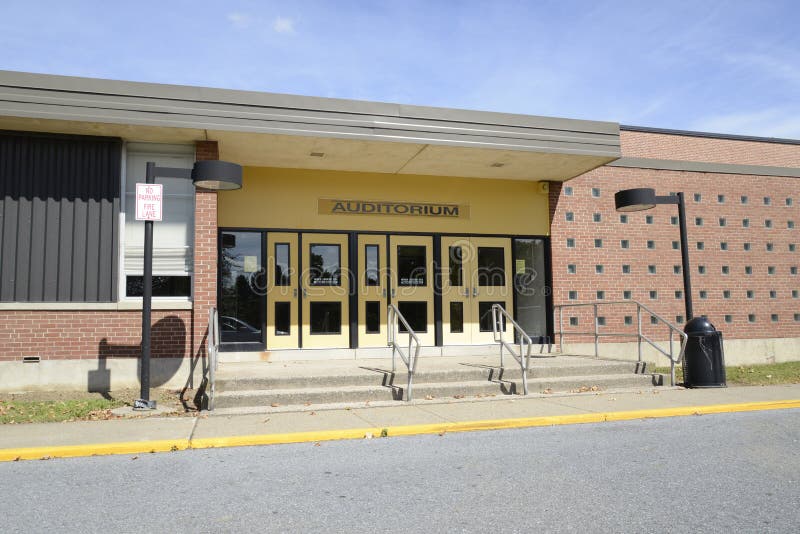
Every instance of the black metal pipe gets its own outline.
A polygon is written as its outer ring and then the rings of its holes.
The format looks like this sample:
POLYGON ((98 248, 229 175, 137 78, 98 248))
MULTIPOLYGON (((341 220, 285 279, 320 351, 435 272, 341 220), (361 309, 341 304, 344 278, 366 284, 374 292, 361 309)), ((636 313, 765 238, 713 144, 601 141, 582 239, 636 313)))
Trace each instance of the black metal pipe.
MULTIPOLYGON (((153 252, 153 221, 145 221, 144 236, 143 296, 142 309, 142 336, 140 382, 141 387, 140 394, 140 399, 150 407, 150 373, 151 339, 152 274, 153 252)), ((146 167, 146 184, 154 184, 156 167, 154 162, 147 162, 146 167)))
POLYGON ((690 321, 693 317, 692 294, 690 274, 689 255, 689 245, 687 235, 687 230, 685 210, 684 192, 677 192, 678 202, 680 232, 683 276, 686 322, 690 321))

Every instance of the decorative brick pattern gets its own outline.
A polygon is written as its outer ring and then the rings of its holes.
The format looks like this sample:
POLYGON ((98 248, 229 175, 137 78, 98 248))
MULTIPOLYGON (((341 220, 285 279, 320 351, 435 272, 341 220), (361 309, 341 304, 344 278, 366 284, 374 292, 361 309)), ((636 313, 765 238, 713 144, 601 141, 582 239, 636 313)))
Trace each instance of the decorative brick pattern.
MULTIPOLYGON (((551 230, 555 305, 596 300, 599 290, 607 300, 622 300, 625 292, 674 323, 684 312, 683 287, 680 250, 672 247, 680 239, 676 206, 658 206, 652 210, 627 214, 627 223, 622 223, 614 205, 614 192, 631 187, 653 187, 660 196, 683 190, 686 200, 694 315, 706 315, 727 338, 800 337, 800 323, 794 319, 800 311, 800 275, 796 274, 800 261, 800 229, 800 180, 789 178, 606 167, 601 167, 566 183, 574 191, 571 197, 551 186, 551 230), (592 198, 591 188, 601 189, 600 198, 592 198), (593 213, 601 213, 602 222, 593 222, 593 213), (567 239, 575 239, 575 248, 567 248, 567 239), (573 212, 574 222, 566 221, 566 212, 573 212), (569 265, 576 265, 576 274, 568 274, 569 265), (595 239, 603 239, 602 249, 595 246, 595 239), (621 240, 629 241, 629 248, 622 248, 621 240), (598 275, 596 265, 603 265, 603 273, 598 275), (696 218, 703 218, 702 227, 696 224, 696 218), (749 219, 749 227, 743 227, 743 219, 749 219), (624 266, 629 266, 630 274, 623 274, 624 266)), ((714 140, 682 136, 676 144, 670 135, 624 132, 628 141, 623 144, 623 156, 662 157, 666 159, 694 158, 707 161, 729 159, 725 162, 782 165, 800 162, 800 146, 745 142, 726 157, 723 151, 731 142, 714 145, 714 140), (631 137, 650 149, 648 153, 629 153, 631 137), (696 142, 692 151, 688 141, 696 142)), ((601 331, 635 333, 636 307, 600 306, 607 325, 601 331), (632 317, 632 325, 625 325, 625 316, 632 317)), ((569 317, 577 317, 578 326, 565 326, 566 331, 593 331, 591 310, 564 311, 564 324, 569 325, 569 317)), ((649 316, 644 314, 645 331, 664 340, 665 327, 651 327, 649 316)))

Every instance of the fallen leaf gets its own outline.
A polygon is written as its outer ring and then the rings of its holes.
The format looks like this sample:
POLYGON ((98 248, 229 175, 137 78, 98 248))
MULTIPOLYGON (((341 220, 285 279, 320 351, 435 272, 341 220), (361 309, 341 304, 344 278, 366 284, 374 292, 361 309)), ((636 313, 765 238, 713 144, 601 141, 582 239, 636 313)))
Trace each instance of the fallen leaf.
POLYGON ((432 395, 426 395, 425 398, 425 400, 433 400, 434 398, 434 396, 432 395))
POLYGON ((272 402, 271 407, 278 407, 281 405, 278 403, 273 403, 272 402))
POLYGON ((462 394, 456 394, 458 395, 454 395, 453 398, 458 399, 462 399, 466 396, 462 394))
POLYGON ((305 402, 304 404, 305 406, 309 406, 312 404, 309 402, 305 402))
POLYGON ((551 388, 549 388, 545 389, 542 393, 547 394, 551 394, 553 392, 551 388))
POLYGON ((135 456, 131 457, 131 460, 137 460, 138 458, 138 456, 135 456))
POLYGON ((313 445, 316 447, 320 447, 321 445, 321 443, 319 442, 317 442, 313 445))
POLYGON ((313 411, 309 413, 309 415, 314 416, 316 415, 316 412, 313 411))
POLYGON ((263 423, 266 423, 270 421, 270 418, 268 418, 264 420, 263 423))
POLYGON ((368 432, 368 433, 365 434, 364 438, 367 439, 371 439, 373 438, 373 434, 368 432))

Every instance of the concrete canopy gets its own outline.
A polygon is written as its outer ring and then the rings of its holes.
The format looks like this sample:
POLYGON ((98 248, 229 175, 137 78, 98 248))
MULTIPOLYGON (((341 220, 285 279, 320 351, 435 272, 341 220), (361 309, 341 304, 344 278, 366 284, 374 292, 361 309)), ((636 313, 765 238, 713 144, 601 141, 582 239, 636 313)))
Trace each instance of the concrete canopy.
POLYGON ((0 71, 0 129, 119 137, 127 141, 178 143, 189 143, 198 140, 218 140, 221 158, 248 166, 319 169, 404 174, 563 181, 620 158, 619 124, 613 123, 348 100, 34 74, 0 71))

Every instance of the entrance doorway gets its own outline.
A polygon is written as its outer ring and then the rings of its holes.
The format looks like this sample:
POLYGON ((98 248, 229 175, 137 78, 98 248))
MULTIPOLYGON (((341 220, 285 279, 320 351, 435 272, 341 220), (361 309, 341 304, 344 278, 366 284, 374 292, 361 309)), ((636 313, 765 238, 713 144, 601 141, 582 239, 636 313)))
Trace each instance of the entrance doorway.
MULTIPOLYGON (((488 344, 494 342, 492 319, 492 306, 499 303, 508 313, 513 313, 513 281, 508 271, 512 264, 511 238, 461 237, 442 237, 442 296, 443 344, 488 344)), ((496 327, 510 336, 510 327, 504 321, 496 327)))

